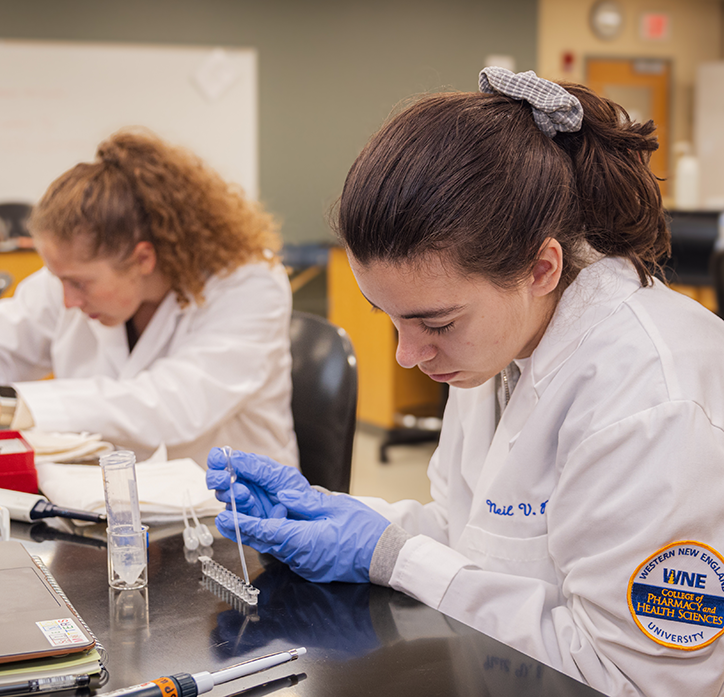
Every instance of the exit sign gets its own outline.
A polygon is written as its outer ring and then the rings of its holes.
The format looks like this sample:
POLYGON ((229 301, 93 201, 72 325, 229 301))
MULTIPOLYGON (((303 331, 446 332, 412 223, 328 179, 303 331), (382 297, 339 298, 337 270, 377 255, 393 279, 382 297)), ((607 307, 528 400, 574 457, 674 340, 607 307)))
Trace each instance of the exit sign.
POLYGON ((671 23, 669 14, 658 12, 650 12, 642 14, 641 19, 641 38, 649 40, 665 40, 669 38, 670 34, 670 25, 671 23))

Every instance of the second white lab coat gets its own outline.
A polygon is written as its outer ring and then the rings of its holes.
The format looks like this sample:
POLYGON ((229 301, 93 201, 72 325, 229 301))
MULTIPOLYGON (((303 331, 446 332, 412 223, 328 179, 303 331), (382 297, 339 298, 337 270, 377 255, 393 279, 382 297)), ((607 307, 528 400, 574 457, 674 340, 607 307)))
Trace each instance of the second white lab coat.
POLYGON ((470 390, 451 388, 439 445, 428 468, 434 503, 364 501, 412 534, 400 552, 390 582, 393 587, 611 695, 715 697, 724 685, 724 644, 720 638, 698 650, 671 649, 649 638, 634 622, 626 599, 629 580, 646 558, 674 541, 693 540, 724 553, 724 323, 699 305, 658 283, 643 289, 633 268, 623 260, 606 258, 583 270, 563 297, 545 334, 524 369, 496 431, 493 381, 470 390))
POLYGON ((0 383, 13 384, 30 409, 37 428, 44 431, 96 432, 117 446, 132 449, 141 461, 162 443, 167 446, 169 458, 191 457, 204 467, 210 447, 228 445, 233 448, 265 454, 285 464, 299 466, 291 410, 291 360, 289 342, 291 291, 284 268, 259 263, 242 266, 226 277, 211 277, 204 289, 205 302, 181 308, 172 292, 166 296, 130 354, 124 325, 106 327, 84 315, 78 308, 65 309, 61 283, 44 268, 21 282, 13 298, 0 300, 0 383), (54 380, 40 379, 52 371, 54 380))

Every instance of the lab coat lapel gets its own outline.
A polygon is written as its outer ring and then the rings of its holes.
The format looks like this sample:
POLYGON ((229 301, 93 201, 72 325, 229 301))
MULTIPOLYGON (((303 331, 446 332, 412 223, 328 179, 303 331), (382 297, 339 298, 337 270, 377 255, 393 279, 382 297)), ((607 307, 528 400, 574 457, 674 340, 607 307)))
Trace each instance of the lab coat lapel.
POLYGON ((463 437, 459 440, 461 471, 462 478, 469 489, 470 496, 476 489, 481 470, 481 463, 489 450, 493 438, 495 427, 495 380, 491 379, 482 385, 468 390, 451 387, 451 394, 455 391, 458 418, 461 426, 463 437), (481 404, 485 404, 485 409, 481 410, 481 404))
POLYGON ((504 410, 495 432, 481 472, 477 488, 478 491, 486 492, 491 484, 502 468, 510 451, 536 404, 538 400, 533 384, 531 366, 529 362, 525 367, 511 396, 510 401, 504 410))
POLYGON ((153 363, 158 357, 164 353, 167 346, 175 331, 176 327, 182 316, 183 312, 179 306, 174 293, 169 291, 136 344, 126 363, 120 373, 120 379, 133 377, 153 363))
POLYGON ((96 338, 98 348, 97 355, 103 357, 103 361, 108 367, 103 369, 105 374, 112 375, 120 374, 127 362, 129 357, 125 325, 106 326, 95 320, 85 320, 88 328, 96 338))

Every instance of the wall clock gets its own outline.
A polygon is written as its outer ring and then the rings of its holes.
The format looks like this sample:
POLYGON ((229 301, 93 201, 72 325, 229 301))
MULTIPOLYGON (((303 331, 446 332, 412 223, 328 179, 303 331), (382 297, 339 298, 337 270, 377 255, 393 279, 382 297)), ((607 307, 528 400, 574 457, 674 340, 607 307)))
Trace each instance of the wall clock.
POLYGON ((591 10, 590 17, 590 25, 593 32, 599 39, 610 40, 616 38, 620 34, 623 27, 623 12, 619 4, 610 0, 602 0, 594 4, 591 10))

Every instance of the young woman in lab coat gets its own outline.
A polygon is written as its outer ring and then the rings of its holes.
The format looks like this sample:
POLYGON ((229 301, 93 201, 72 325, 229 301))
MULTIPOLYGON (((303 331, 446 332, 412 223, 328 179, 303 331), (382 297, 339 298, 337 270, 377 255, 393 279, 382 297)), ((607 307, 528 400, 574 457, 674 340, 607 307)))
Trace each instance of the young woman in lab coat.
POLYGON ((285 273, 274 252, 279 246, 272 219, 192 154, 169 145, 147 132, 130 130, 113 135, 98 147, 95 162, 79 164, 55 180, 33 211, 29 225, 45 267, 22 282, 13 298, 0 300, 0 383, 13 386, 18 396, 12 426, 64 432, 94 432, 118 446, 133 449, 142 460, 163 442, 170 458, 190 456, 204 466, 209 447, 220 442, 261 452, 292 466, 298 462, 291 412, 289 325, 292 293, 285 273), (54 380, 41 379, 52 372, 54 380))
MULTIPOLYGON (((338 229, 361 290, 373 306, 388 314, 399 332, 397 360, 451 386, 440 442, 429 466, 433 503, 360 499, 312 490, 298 473, 271 467, 265 459, 240 453, 233 460, 242 479, 256 483, 255 494, 235 483, 244 542, 275 555, 311 581, 370 581, 391 586, 611 695, 718 695, 724 683, 724 511, 719 490, 724 473, 724 324, 713 314, 654 279, 653 272, 670 243, 657 183, 647 164, 656 143, 653 123, 633 124, 623 109, 580 86, 555 84, 535 77, 487 67, 480 76, 481 92, 430 95, 397 115, 375 135, 351 168, 339 205, 338 229)), ((207 481, 228 501, 228 483, 217 451, 211 451, 207 481)), ((233 518, 227 510, 216 521, 222 533, 233 536, 233 518)))

